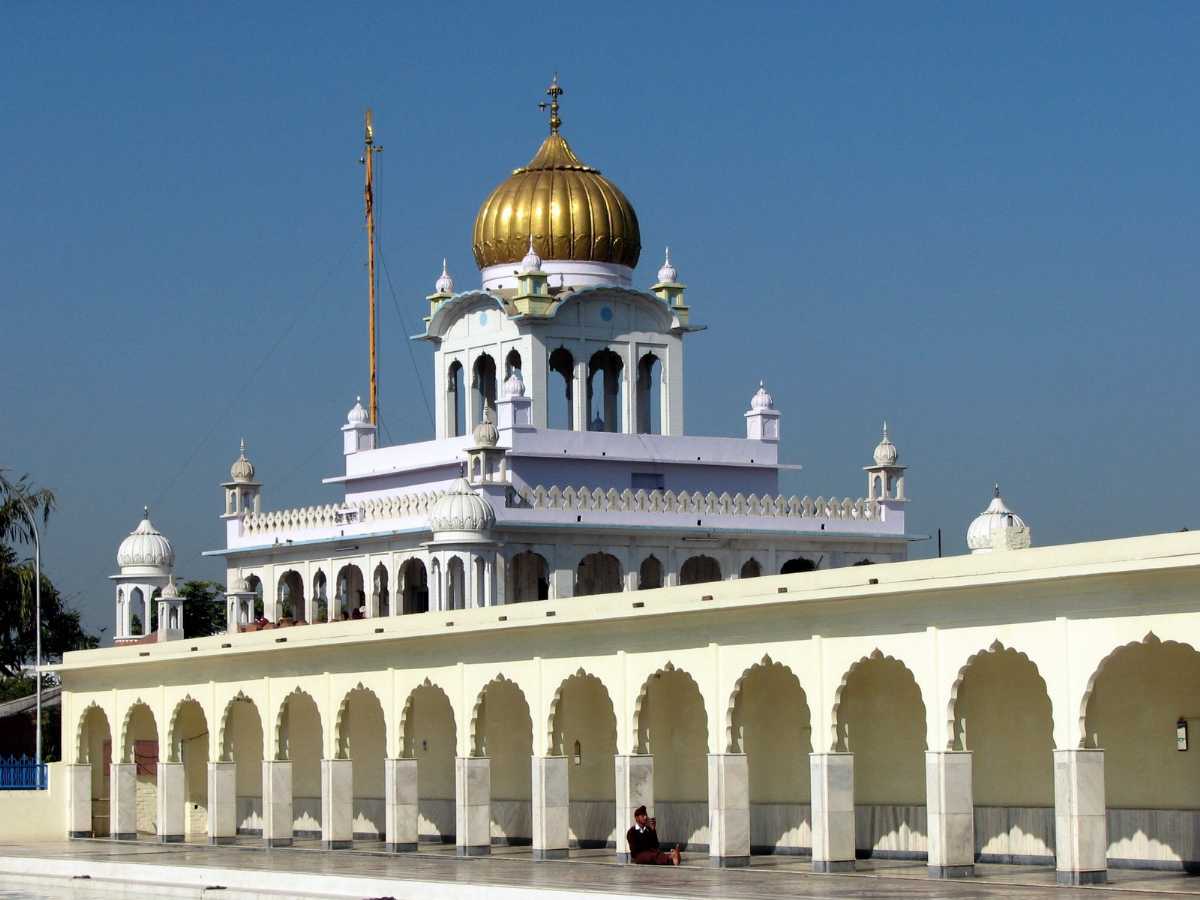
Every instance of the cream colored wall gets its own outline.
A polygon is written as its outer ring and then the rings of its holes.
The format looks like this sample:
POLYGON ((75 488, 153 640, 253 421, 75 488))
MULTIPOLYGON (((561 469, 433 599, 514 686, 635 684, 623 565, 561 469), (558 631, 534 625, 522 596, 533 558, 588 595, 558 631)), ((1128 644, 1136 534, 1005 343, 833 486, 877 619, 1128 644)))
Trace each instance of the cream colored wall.
POLYGON ((808 803, 810 796, 808 754, 812 751, 810 717, 806 698, 797 678, 790 670, 777 664, 754 667, 742 683, 732 714, 732 750, 747 753, 750 776, 750 803, 808 803))
POLYGON ((475 723, 477 754, 490 758, 491 780, 491 795, 495 799, 528 801, 531 796, 532 723, 526 700, 515 684, 507 681, 498 681, 489 685, 484 692, 475 723))
MULTIPOLYGON (((155 764, 140 765, 137 770, 135 795, 137 831, 152 835, 157 832, 157 770, 155 764)), ((155 718, 149 707, 143 704, 138 704, 132 707, 125 723, 122 758, 126 762, 135 762, 134 750, 136 741, 157 741, 159 736, 155 718)), ((163 742, 159 750, 161 756, 166 746, 163 742)))
POLYGON ((707 725, 703 700, 694 680, 686 673, 676 670, 656 673, 649 681, 638 719, 638 740, 640 752, 652 754, 655 760, 655 801, 707 801, 707 725))
MULTIPOLYGON (((808 700, 814 751, 834 747, 834 724, 849 721, 851 748, 866 754, 857 764, 860 802, 923 803, 923 789, 895 791, 897 777, 870 759, 871 744, 904 747, 903 759, 955 745, 956 687, 965 687, 972 659, 997 644, 1026 655, 1045 681, 1056 747, 1080 746, 1090 696, 1097 703, 1093 717, 1102 725, 1105 679, 1091 680, 1115 649, 1154 636, 1200 645, 1200 533, 1190 533, 995 554, 909 562, 599 596, 288 629, 281 645, 278 631, 71 653, 59 670, 65 684, 63 718, 77 735, 63 742, 68 763, 81 753, 76 737, 94 745, 93 729, 79 727, 90 703, 116 724, 139 699, 150 706, 160 729, 184 697, 195 697, 210 723, 220 723, 231 698, 244 693, 272 724, 286 695, 298 687, 312 694, 321 715, 323 756, 332 756, 333 724, 342 698, 360 681, 381 699, 390 755, 401 755, 399 722, 413 693, 427 678, 459 723, 469 723, 479 691, 499 675, 513 681, 528 704, 535 753, 549 752, 550 711, 560 684, 581 669, 601 679, 613 701, 618 752, 634 752, 639 742, 639 696, 649 683, 642 714, 658 759, 658 797, 703 803, 707 795, 703 754, 728 750, 732 705, 740 703, 738 681, 766 656, 795 673, 808 700), (851 668, 876 653, 892 657, 911 673, 910 702, 879 704, 871 697, 893 685, 876 682, 856 699, 851 668), (656 723, 654 674, 670 664, 695 679, 692 699, 661 714, 679 720, 656 723)), ((470 728, 448 724, 446 716, 428 717, 433 727, 413 726, 431 738, 418 775, 422 797, 452 797, 452 756, 470 754, 470 728)), ((1110 803, 1133 801, 1119 782, 1123 749, 1118 735, 1109 739, 1110 803)), ((1165 690, 1148 670, 1129 668, 1130 696, 1165 690)), ((275 753, 274 724, 245 742, 246 753, 275 753)), ((1030 799, 1019 787, 995 778, 996 804, 1030 799)), ((1185 776, 1171 767, 1194 755, 1161 751, 1172 788, 1185 776)), ((211 729, 210 758, 217 758, 219 727, 211 729)), ((422 704, 415 701, 408 714, 419 724, 422 704)), ((1170 708, 1170 735, 1175 717, 1192 711, 1170 708)), ((1187 789, 1171 794, 1192 804, 1187 789)))
POLYGON ((568 757, 568 787, 571 801, 615 801, 615 769, 613 759, 617 751, 616 735, 617 725, 611 702, 603 683, 594 677, 573 676, 564 683, 553 722, 553 754, 568 757), (578 765, 574 758, 576 741, 581 752, 578 765))
POLYGON ((385 725, 382 709, 377 696, 365 690, 356 690, 351 692, 345 704, 345 712, 341 725, 346 742, 344 749, 345 756, 353 760, 353 793, 356 798, 384 798, 385 725))
POLYGON ((1053 807, 1053 727, 1050 702, 1045 685, 1032 662, 1010 649, 980 654, 968 667, 958 692, 955 708, 956 747, 972 752, 974 803, 979 806, 1053 807))
POLYGON ((227 758, 236 762, 236 793, 238 797, 262 797, 263 730, 258 710, 251 702, 241 701, 230 704, 226 726, 227 758))
POLYGON ((286 698, 280 739, 281 743, 281 757, 292 760, 292 789, 294 798, 319 798, 321 789, 321 773, 320 764, 323 746, 320 718, 316 703, 311 696, 305 693, 295 693, 286 698))
POLYGON ((455 792, 454 761, 457 750, 457 742, 454 712, 446 695, 438 688, 423 684, 412 692, 409 709, 405 724, 404 756, 418 760, 418 782, 420 799, 453 799, 455 792))
POLYGON ((47 765, 48 789, 36 791, 0 791, 0 843, 21 842, 62 841, 67 827, 66 813, 68 784, 65 773, 57 762, 47 765))
POLYGON ((1185 645, 1156 643, 1127 647, 1116 652, 1100 672, 1088 704, 1086 721, 1088 745, 1105 749, 1105 776, 1108 807, 1151 809, 1200 809, 1200 653, 1185 645), (1190 719, 1188 751, 1176 750, 1176 722, 1181 717, 1190 719))
POLYGON ((920 692, 911 672, 898 660, 887 658, 871 658, 860 663, 850 672, 838 704, 836 722, 841 750, 854 753, 855 800, 857 804, 901 804, 922 805, 925 800, 925 712, 920 692))

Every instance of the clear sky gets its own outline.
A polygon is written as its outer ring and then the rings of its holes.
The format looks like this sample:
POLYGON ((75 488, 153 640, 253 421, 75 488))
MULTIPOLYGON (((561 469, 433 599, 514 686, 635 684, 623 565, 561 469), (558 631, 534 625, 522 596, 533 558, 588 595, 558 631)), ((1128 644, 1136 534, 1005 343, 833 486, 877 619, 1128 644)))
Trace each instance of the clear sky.
POLYGON ((0 462, 57 491, 61 507, 46 537, 46 567, 94 626, 111 628, 114 549, 150 502, 155 522, 175 543, 181 576, 222 576, 200 551, 222 546, 220 487, 245 435, 270 508, 336 500, 319 478, 339 471, 344 413, 366 389, 366 303, 359 158, 363 107, 373 105, 380 144, 381 241, 386 271, 380 321, 385 441, 428 439, 429 349, 408 346, 445 255, 460 289, 477 281, 469 244, 473 215, 491 187, 532 155, 547 127, 536 106, 554 69, 562 73, 564 132, 579 155, 617 181, 638 208, 644 248, 636 279, 648 286, 669 243, 696 320, 709 328, 687 342, 686 424, 691 433, 738 434, 757 379, 764 378, 783 414, 784 459, 805 465, 784 486, 795 493, 861 496, 866 464, 885 416, 908 470, 913 531, 944 534, 946 553, 965 552, 963 533, 998 481, 1041 545, 1180 529, 1197 521, 1197 350, 1200 208, 1200 5, 1192 3, 564 4, 48 4, 8 0, 0 29, 0 462))

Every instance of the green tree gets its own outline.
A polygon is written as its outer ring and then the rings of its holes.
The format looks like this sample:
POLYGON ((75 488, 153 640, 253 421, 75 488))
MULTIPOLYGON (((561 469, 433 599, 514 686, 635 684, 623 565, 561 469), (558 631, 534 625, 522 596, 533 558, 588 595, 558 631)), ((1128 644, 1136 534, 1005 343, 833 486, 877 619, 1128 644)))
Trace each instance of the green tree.
POLYGON ((179 587, 180 596, 184 598, 184 631, 186 639, 210 636, 224 630, 226 624, 224 604, 217 599, 224 593, 224 586, 218 582, 203 580, 188 580, 179 587))

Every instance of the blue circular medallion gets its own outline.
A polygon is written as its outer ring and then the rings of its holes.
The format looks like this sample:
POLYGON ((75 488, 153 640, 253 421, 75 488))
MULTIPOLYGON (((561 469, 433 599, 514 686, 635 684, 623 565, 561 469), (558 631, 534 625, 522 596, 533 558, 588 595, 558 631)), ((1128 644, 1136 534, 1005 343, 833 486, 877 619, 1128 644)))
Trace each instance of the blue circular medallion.
POLYGON ((600 314, 603 321, 608 322, 612 320, 613 316, 613 312, 611 308, 606 306, 601 309, 600 314))
POLYGON ((486 327, 488 320, 488 315, 486 311, 481 311, 479 314, 479 323, 481 327, 486 327))

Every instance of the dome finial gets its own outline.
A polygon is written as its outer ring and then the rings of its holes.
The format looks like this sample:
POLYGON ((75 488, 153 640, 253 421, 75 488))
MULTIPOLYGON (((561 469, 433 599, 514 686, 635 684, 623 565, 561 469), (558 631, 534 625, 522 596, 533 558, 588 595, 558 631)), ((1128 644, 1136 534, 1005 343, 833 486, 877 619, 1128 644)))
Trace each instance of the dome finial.
POLYGON ((527 252, 521 262, 521 271, 526 272, 540 272, 542 269, 542 259, 537 253, 534 247, 534 238, 531 227, 527 252))
POLYGON ((657 274, 659 284, 660 283, 670 284, 678 282, 678 271, 671 261, 670 254, 670 249, 668 245, 665 251, 665 259, 657 274))
POLYGON ((454 281, 448 271, 447 259, 443 258, 443 267, 441 275, 436 280, 435 285, 435 289, 438 293, 447 294, 453 294, 454 290, 454 281))
POLYGON ((548 106, 551 112, 550 123, 550 134, 557 134, 562 123, 559 114, 559 108, 558 97, 564 93, 558 81, 558 73, 555 72, 551 83, 546 90, 546 94, 551 97, 550 103, 543 101, 539 103, 539 109, 545 111, 548 106))
POLYGON ((149 519, 149 509, 148 505, 144 505, 143 512, 143 519, 149 519))
POLYGON ((993 498, 1000 498, 1000 490, 998 482, 994 483, 993 498))

